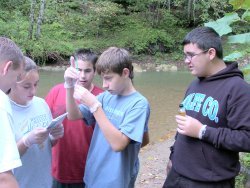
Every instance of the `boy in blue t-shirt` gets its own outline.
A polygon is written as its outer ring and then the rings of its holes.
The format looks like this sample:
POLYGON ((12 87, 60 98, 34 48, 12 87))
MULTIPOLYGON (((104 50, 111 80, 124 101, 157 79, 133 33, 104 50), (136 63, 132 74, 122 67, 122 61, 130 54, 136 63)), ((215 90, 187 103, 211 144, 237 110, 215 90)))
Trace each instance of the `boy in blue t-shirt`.
POLYGON ((102 53, 97 62, 96 67, 97 73, 103 78, 103 87, 106 91, 96 97, 83 87, 77 85, 77 80, 79 76, 79 72, 75 68, 71 67, 66 70, 64 75, 65 81, 65 88, 67 88, 67 93, 66 106, 68 113, 68 118, 72 120, 83 118, 88 125, 96 124, 93 135, 88 155, 84 179, 86 187, 97 188, 102 187, 133 188, 139 169, 139 161, 138 156, 140 148, 148 142, 148 123, 150 112, 149 104, 146 98, 136 91, 133 85, 133 67, 130 55, 125 49, 115 47, 111 47, 102 53), (74 98, 81 102, 78 108, 74 98))

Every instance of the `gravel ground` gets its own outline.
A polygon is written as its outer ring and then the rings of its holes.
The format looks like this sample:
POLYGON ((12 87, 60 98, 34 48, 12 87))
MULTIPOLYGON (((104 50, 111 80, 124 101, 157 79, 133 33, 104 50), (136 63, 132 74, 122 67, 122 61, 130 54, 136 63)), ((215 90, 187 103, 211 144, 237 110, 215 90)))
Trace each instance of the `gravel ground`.
MULTIPOLYGON (((170 146, 172 146, 174 142, 174 137, 172 136, 169 138, 161 139, 160 141, 154 144, 150 144, 145 147, 141 149, 139 156, 140 160, 140 170, 136 181, 135 188, 162 188, 164 182, 166 177, 166 168, 170 153, 170 146)), ((246 188, 250 188, 250 172, 247 179, 247 181, 244 187, 246 188)))
POLYGON ((137 179, 136 183, 135 188, 162 188, 162 186, 165 180, 166 176, 166 167, 168 160, 170 152, 169 148, 173 145, 174 139, 173 137, 167 139, 163 139, 158 142, 154 144, 150 144, 147 146, 141 149, 139 156, 140 160, 140 170, 137 179))

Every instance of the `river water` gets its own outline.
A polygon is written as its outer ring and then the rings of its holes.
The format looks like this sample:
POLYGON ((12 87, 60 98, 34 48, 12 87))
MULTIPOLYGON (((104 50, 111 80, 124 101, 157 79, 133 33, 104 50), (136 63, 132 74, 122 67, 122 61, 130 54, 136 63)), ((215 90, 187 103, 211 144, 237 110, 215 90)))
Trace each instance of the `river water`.
MULTIPOLYGON (((149 129, 150 139, 151 143, 156 142, 160 140, 165 138, 176 130, 176 125, 174 117, 178 111, 179 104, 182 100, 184 93, 186 89, 189 84, 194 78, 189 72, 179 72, 149 72, 135 73, 134 84, 136 89, 144 95, 148 100, 150 104, 151 110, 151 114, 149 124, 149 129)), ((63 72, 47 71, 40 71, 40 80, 38 92, 38 96, 45 97, 51 87, 58 83, 63 82, 63 72)), ((94 82, 97 85, 101 87, 102 83, 100 77, 97 75, 94 82)))

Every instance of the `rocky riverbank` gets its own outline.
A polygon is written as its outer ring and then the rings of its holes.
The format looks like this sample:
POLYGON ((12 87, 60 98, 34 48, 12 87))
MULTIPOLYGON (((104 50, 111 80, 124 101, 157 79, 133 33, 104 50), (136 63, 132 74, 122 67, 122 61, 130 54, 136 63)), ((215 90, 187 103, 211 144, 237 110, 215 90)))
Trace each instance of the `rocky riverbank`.
MULTIPOLYGON (((172 71, 177 71, 178 69, 177 65, 173 65, 163 64, 159 65, 149 64, 141 64, 133 63, 134 68, 134 72, 140 72, 155 71, 159 72, 160 71, 165 71, 163 72, 172 71)), ((57 65, 55 66, 43 66, 39 67, 40 70, 51 71, 62 71, 66 70, 67 66, 63 65, 57 65)))
MULTIPOLYGON (((177 61, 179 62, 166 63, 158 64, 147 62, 139 62, 133 63, 134 68, 134 72, 141 72, 154 71, 161 72, 159 71, 168 72, 170 71, 173 72, 180 70, 187 70, 187 69, 184 62, 182 61, 177 61)), ((54 71, 62 71, 66 70, 67 66, 68 66, 67 63, 63 63, 59 65, 48 66, 44 66, 38 67, 41 69, 39 70, 54 71)), ((248 56, 243 59, 238 61, 239 67, 241 68, 245 66, 250 64, 250 55, 248 58, 248 56)))

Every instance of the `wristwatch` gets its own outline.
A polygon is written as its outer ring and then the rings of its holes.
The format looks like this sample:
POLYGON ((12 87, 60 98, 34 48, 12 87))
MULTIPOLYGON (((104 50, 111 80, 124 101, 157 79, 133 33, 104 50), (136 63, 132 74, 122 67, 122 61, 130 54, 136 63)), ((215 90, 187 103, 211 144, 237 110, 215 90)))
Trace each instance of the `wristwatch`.
POLYGON ((92 106, 89 108, 90 112, 92 113, 96 112, 98 108, 102 106, 102 105, 99 101, 97 102, 92 106))
POLYGON ((205 134, 207 125, 203 125, 199 132, 199 139, 202 139, 205 134))

